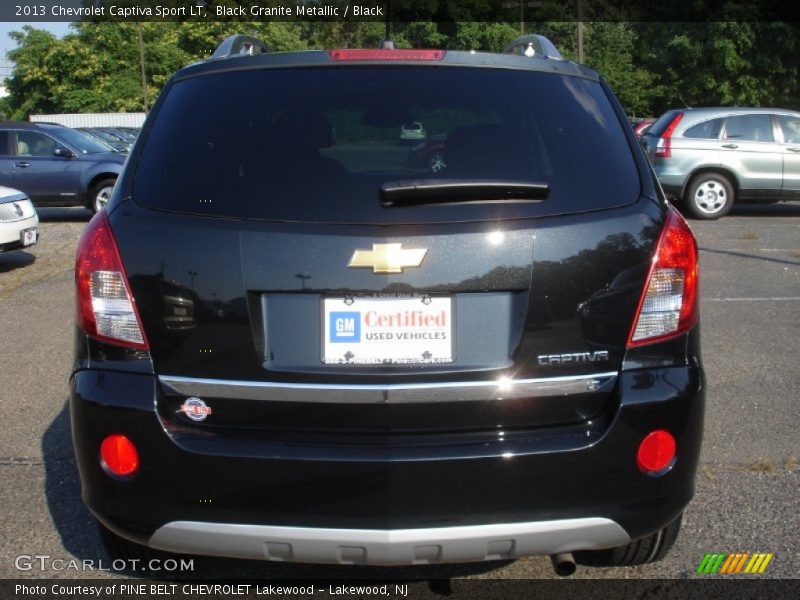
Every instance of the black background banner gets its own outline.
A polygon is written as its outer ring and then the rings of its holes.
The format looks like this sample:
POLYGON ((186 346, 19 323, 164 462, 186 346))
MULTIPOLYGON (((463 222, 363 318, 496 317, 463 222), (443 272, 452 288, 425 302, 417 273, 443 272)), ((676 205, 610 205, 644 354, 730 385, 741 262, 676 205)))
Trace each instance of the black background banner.
POLYGON ((0 21, 32 22, 92 20, 107 21, 260 21, 390 21, 397 22, 434 21, 444 22, 463 21, 516 22, 523 13, 525 21, 578 21, 579 10, 583 21, 800 21, 800 3, 783 0, 542 0, 3 0, 0 4, 0 21))
POLYGON ((246 600, 287 599, 348 600, 358 598, 371 599, 386 598, 394 600, 445 600, 449 599, 546 600, 566 598, 585 600, 605 600, 619 598, 694 600, 780 600, 800 597, 800 580, 759 579, 757 575, 723 579, 717 576, 708 576, 700 579, 666 580, 570 580, 492 580, 378 581, 289 581, 285 582, 219 581, 170 582, 120 578, 83 580, 0 580, 0 597, 4 600, 83 600, 93 598, 103 600, 246 600), (279 586, 303 588, 303 594, 278 593, 279 586), (360 590, 358 586, 366 586, 370 591, 360 590))

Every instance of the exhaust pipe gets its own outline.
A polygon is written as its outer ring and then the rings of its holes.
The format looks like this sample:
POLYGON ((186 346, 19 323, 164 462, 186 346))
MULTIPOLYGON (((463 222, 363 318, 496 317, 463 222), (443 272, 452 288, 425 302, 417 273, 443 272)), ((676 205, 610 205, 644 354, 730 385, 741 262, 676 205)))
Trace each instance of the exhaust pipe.
POLYGON ((576 564, 573 555, 570 553, 561 553, 557 554, 549 555, 554 569, 557 575, 564 577, 574 574, 576 570, 576 564))

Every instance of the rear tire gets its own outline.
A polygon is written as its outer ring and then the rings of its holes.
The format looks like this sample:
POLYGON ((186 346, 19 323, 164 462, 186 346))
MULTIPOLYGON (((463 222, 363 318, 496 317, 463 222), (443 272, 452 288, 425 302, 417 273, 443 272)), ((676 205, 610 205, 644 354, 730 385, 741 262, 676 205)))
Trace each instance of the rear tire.
POLYGON ((576 562, 585 565, 603 567, 628 566, 640 565, 658 561, 665 557, 674 544, 680 531, 682 514, 664 528, 655 533, 626 545, 602 550, 574 552, 576 562))
POLYGON ((89 208, 95 213, 100 212, 107 204, 116 181, 116 179, 108 178, 109 179, 104 179, 95 184, 89 191, 89 208))
POLYGON ((732 208, 735 198, 734 188, 728 178, 717 172, 705 172, 693 178, 686 192, 684 199, 689 215, 695 218, 706 220, 714 220, 726 215, 732 208))

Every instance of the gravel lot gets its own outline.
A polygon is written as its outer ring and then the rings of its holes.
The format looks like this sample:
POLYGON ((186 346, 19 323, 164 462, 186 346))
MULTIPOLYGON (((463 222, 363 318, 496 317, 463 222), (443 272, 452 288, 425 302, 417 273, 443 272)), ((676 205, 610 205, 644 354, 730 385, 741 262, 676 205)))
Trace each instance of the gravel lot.
MULTIPOLYGON (((703 348, 708 384, 706 431, 696 496, 686 513, 683 531, 669 557, 656 565, 615 570, 580 568, 574 578, 691 578, 705 552, 724 551, 775 552, 767 577, 796 578, 800 570, 800 490, 798 432, 800 424, 800 349, 797 343, 800 331, 800 204, 742 207, 720 222, 692 222, 701 250, 703 348)), ((109 572, 17 571, 13 560, 20 554, 47 554, 55 558, 100 559, 104 557, 90 516, 82 504, 71 446, 66 398, 71 356, 73 308, 71 271, 77 239, 90 215, 82 209, 41 209, 41 242, 31 250, 0 254, 0 416, 5 428, 0 443, 0 499, 4 516, 0 529, 0 577, 117 577, 109 572)), ((554 578, 548 559, 537 557, 506 563, 400 570, 311 567, 204 558, 195 559, 195 574, 205 577, 250 578, 275 577, 419 577, 554 578)))

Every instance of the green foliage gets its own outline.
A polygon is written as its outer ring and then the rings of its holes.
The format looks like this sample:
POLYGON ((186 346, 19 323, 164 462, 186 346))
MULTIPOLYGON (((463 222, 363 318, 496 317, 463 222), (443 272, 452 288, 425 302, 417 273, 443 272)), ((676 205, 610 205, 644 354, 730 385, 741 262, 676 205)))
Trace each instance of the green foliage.
POLYGON ((660 24, 662 23, 638 24, 641 42, 634 54, 634 59, 655 74, 655 81, 661 92, 651 103, 656 113, 676 106, 777 106, 785 108, 800 108, 800 86, 798 81, 799 27, 797 23, 759 22, 712 22, 704 23, 660 24))
MULTIPOLYGON (((604 0, 594 0, 592 14, 585 13, 584 36, 584 64, 599 71, 616 92, 628 114, 656 116, 675 106, 732 105, 800 108, 800 24, 763 21, 715 21, 704 23, 621 22, 604 0)), ((19 47, 8 53, 16 68, 6 83, 8 95, 0 104, 0 110, 11 118, 26 119, 30 113, 128 111, 143 110, 137 23, 84 22, 73 25, 73 32, 59 40, 50 33, 28 26, 10 34, 19 47)), ((320 48, 375 47, 386 34, 384 22, 323 22, 310 20, 293 22, 151 22, 141 24, 149 105, 174 71, 187 64, 208 57, 223 38, 239 31, 264 39, 274 52, 320 48)), ((398 47, 499 51, 520 32, 520 22, 415 22, 392 24, 392 36, 398 47)), ((548 2, 546 16, 562 20, 524 23, 525 33, 538 32, 548 36, 569 60, 577 60, 578 37, 574 3, 548 2)), ((448 1, 450 5, 476 11, 491 9, 490 0, 448 1)), ((532 19, 542 12, 532 10, 526 15, 532 19)))

